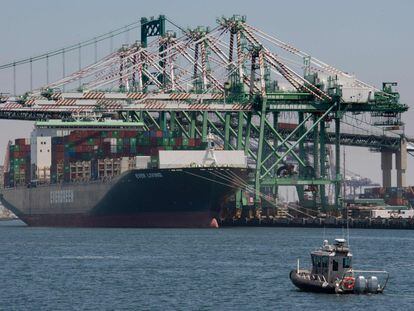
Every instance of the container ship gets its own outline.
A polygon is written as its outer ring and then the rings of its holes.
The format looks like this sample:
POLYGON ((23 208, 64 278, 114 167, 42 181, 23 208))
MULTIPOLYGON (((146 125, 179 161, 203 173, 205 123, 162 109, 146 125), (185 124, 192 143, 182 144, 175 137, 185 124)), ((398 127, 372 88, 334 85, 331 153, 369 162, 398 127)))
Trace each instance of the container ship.
POLYGON ((247 164, 247 159, 243 151, 216 150, 212 139, 205 143, 196 138, 188 138, 169 131, 155 131, 143 130, 133 123, 121 122, 79 122, 45 121, 36 123, 30 139, 17 139, 13 142, 9 142, 5 159, 4 178, 4 186, 0 196, 2 204, 29 226, 84 227, 217 227, 217 220, 222 209, 234 196, 237 190, 245 186, 250 173, 247 164))

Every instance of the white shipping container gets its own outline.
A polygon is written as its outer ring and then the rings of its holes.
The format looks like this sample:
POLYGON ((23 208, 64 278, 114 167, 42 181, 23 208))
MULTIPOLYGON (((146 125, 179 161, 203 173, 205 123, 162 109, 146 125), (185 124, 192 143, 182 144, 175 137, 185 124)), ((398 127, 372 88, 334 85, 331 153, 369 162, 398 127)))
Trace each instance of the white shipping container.
POLYGON ((409 209, 407 210, 372 210, 371 213, 371 217, 374 218, 388 218, 386 219, 393 218, 413 218, 414 216, 414 209, 409 209))
POLYGON ((400 217, 403 218, 413 218, 414 216, 414 209, 411 209, 407 210, 401 210, 399 214, 400 217))
POLYGON ((213 150, 215 151, 208 150, 186 151, 167 151, 161 150, 159 153, 159 168, 175 168, 192 167, 196 166, 203 167, 219 166, 220 167, 238 167, 247 168, 247 158, 242 150, 233 151, 223 150, 213 150))
POLYGON ((151 157, 149 156, 136 156, 135 159, 135 165, 136 169, 147 169, 151 161, 151 157))
POLYGON ((371 218, 390 218, 389 210, 371 210, 371 218))
POLYGON ((37 180, 44 182, 49 181, 50 179, 50 168, 48 167, 43 167, 42 169, 38 168, 36 174, 37 172, 37 180))
POLYGON ((31 164, 35 164, 38 169, 42 169, 46 167, 48 168, 51 167, 51 137, 49 136, 41 136, 37 137, 32 137, 31 142, 31 164))
POLYGON ((129 157, 122 157, 121 160, 121 173, 125 172, 129 170, 129 157))

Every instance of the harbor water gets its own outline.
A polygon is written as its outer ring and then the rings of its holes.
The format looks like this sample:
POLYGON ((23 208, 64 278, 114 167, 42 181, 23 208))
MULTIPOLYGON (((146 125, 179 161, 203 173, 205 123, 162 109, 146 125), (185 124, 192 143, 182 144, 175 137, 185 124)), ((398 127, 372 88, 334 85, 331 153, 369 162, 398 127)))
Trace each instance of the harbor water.
POLYGON ((0 256, 2 263, 0 271, 1 288, 0 293, 0 310, 322 310, 411 310, 414 303, 414 263, 414 230, 375 230, 353 229, 350 233, 350 242, 354 257, 354 269, 386 269, 391 275, 386 291, 381 295, 332 295, 301 292, 294 288, 288 277, 290 270, 296 267, 296 259, 300 258, 302 268, 310 265, 310 251, 321 245, 324 237, 331 239, 344 235, 342 229, 305 228, 252 228, 190 229, 85 229, 31 228, 18 221, 1 221, 0 226, 0 256))

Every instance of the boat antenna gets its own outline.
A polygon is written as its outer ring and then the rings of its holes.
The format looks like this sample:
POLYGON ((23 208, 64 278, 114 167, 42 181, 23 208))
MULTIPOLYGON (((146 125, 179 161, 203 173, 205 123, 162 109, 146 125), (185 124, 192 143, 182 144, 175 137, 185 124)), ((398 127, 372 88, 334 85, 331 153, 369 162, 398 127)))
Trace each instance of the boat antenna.
POLYGON ((324 223, 323 232, 323 242, 325 239, 325 235, 326 227, 324 223))
POLYGON ((347 241, 349 247, 350 245, 350 240, 349 235, 350 237, 349 230, 349 207, 347 203, 346 208, 347 217, 346 215, 347 234, 347 241))

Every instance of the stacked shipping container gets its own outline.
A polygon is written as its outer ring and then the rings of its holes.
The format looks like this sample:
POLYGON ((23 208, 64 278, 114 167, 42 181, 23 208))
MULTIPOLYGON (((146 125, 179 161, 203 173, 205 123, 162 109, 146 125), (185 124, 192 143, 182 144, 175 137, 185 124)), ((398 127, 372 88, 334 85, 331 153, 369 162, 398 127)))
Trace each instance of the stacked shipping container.
MULTIPOLYGON (((74 130, 68 136, 52 137, 51 144, 51 153, 50 174, 52 183, 67 181, 81 181, 119 175, 122 171, 121 166, 121 159, 128 158, 128 169, 134 168, 136 156, 148 156, 152 157, 152 163, 156 163, 155 159, 159 150, 191 150, 204 149, 205 147, 200 138, 189 138, 183 137, 176 133, 168 131, 147 131, 139 132, 135 130, 118 130, 108 131, 86 130, 74 130)), ((17 169, 10 170, 7 185, 11 186, 30 183, 30 145, 23 139, 17 139, 15 145, 10 147, 10 166, 17 169), (24 173, 24 179, 20 178, 24 173)))
POLYGON ((8 148, 9 160, 9 170, 4 173, 4 185, 14 187, 12 186, 25 185, 30 181, 30 145, 27 139, 16 139, 14 144, 9 144, 8 148))

